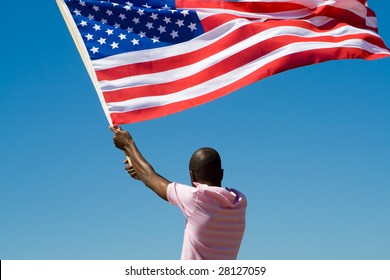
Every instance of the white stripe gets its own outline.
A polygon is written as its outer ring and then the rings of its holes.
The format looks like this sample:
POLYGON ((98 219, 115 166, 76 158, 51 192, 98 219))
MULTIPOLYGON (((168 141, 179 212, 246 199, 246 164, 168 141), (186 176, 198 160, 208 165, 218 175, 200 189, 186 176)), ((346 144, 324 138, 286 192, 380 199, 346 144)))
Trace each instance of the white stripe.
POLYGON ((104 92, 126 88, 171 82, 176 80, 185 78, 193 75, 223 60, 260 42, 273 38, 288 35, 297 36, 303 38, 314 38, 324 36, 329 36, 338 37, 355 34, 369 34, 377 36, 375 32, 362 32, 362 30, 349 26, 344 26, 337 29, 322 33, 318 33, 299 27, 282 27, 277 27, 258 33, 253 36, 219 52, 205 59, 190 65, 170 70, 157 73, 132 76, 110 81, 101 81, 100 86, 104 92))
POLYGON ((335 19, 323 16, 318 16, 316 17, 312 17, 308 19, 304 20, 305 21, 309 22, 313 25, 317 27, 323 26, 324 25, 333 20, 335 19))
POLYGON ((378 27, 377 24, 377 18, 372 16, 371 17, 367 17, 366 20, 366 25, 373 28, 377 28, 378 27))
POLYGON ((343 47, 362 49, 371 53, 381 54, 390 54, 388 50, 380 48, 368 42, 357 39, 352 39, 337 43, 319 42, 314 42, 294 43, 280 48, 269 54, 264 56, 230 72, 188 89, 167 95, 161 96, 144 97, 118 102, 106 103, 111 113, 129 112, 130 111, 155 107, 192 99, 201 96, 205 95, 219 89, 224 86, 231 84, 246 76, 265 65, 277 59, 288 55, 311 50, 319 50, 321 49, 343 47))

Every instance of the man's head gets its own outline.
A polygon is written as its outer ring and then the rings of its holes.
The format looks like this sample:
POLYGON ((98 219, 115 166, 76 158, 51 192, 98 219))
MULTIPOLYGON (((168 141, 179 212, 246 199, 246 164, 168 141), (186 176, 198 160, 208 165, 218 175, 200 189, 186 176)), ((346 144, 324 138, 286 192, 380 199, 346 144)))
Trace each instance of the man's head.
POLYGON ((201 148, 195 151, 190 160, 189 166, 190 172, 191 181, 192 183, 196 182, 213 186, 221 186, 221 182, 223 177, 223 170, 221 166, 221 160, 220 156, 217 151, 211 148, 201 148))

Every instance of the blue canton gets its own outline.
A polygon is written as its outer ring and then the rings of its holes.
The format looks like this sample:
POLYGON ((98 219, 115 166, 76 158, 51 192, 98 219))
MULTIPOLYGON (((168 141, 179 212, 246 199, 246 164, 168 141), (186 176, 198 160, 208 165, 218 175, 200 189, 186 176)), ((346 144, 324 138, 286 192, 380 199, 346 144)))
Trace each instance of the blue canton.
POLYGON ((117 0, 115 2, 107 1, 100 1, 64 0, 68 7, 79 30, 91 58, 93 60, 125 52, 148 49, 157 48, 187 41, 200 35, 205 32, 195 11, 175 8, 174 1, 168 0, 129 1, 117 0))

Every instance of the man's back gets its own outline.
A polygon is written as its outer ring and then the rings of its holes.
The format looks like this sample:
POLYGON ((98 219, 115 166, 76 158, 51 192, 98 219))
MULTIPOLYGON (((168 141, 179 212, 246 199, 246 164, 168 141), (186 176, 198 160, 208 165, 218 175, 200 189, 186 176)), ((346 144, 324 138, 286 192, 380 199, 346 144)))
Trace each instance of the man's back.
POLYGON ((215 149, 206 147, 198 149, 191 157, 189 165, 189 170, 191 182, 194 187, 190 187, 171 182, 157 173, 141 154, 130 134, 119 127, 109 127, 115 134, 113 138, 115 146, 124 151, 127 158, 125 162, 127 171, 133 178, 141 181, 161 198, 179 207, 187 219, 183 242, 182 259, 236 259, 240 246, 245 228, 246 198, 242 193, 232 189, 225 189, 221 187, 224 171, 222 167, 220 155, 215 149))
POLYGON ((184 236, 182 254, 182 259, 236 259, 238 253, 245 228, 245 215, 247 203, 245 196, 239 191, 232 189, 227 189, 199 184, 196 188, 183 185, 176 183, 172 183, 168 186, 167 193, 168 201, 172 204, 177 205, 182 211, 187 220, 184 236))

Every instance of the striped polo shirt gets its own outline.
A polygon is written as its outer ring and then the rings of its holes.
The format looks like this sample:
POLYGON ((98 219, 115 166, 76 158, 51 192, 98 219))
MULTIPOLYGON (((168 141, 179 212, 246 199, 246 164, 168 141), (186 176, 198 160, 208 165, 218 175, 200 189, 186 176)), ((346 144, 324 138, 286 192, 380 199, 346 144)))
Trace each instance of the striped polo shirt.
POLYGON ((186 219, 181 259, 184 260, 215 260, 236 259, 244 233, 245 225, 245 217, 247 201, 244 195, 240 192, 234 189, 209 186, 197 183, 197 187, 191 187, 177 183, 172 183, 168 185, 167 193, 168 201, 172 204, 180 208, 186 219))

